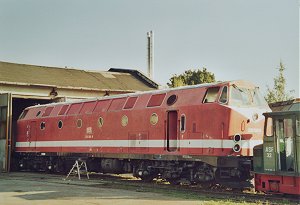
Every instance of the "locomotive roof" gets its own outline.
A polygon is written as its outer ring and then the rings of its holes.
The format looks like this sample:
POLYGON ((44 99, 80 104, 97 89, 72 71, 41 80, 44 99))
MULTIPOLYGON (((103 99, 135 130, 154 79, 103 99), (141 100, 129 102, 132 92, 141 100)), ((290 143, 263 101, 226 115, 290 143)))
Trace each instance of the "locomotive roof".
MULTIPOLYGON (((138 91, 133 93, 129 93, 116 95, 110 96, 106 96, 94 98, 79 100, 74 101, 70 102, 61 102, 46 104, 49 105, 55 105, 68 104, 84 102, 88 102, 97 100, 116 99, 114 98, 130 97, 137 96, 143 94, 157 94, 180 90, 193 89, 197 88, 214 86, 226 84, 236 84, 241 83, 242 85, 246 83, 247 84, 252 85, 250 86, 255 87, 253 84, 247 81, 239 80, 236 80, 232 81, 221 81, 213 83, 205 83, 201 84, 184 86, 173 88, 168 88, 156 90, 146 91, 138 91)), ((36 106, 31 106, 27 108, 39 107, 43 107, 46 105, 34 105, 36 106)))
MULTIPOLYGON (((299 99, 294 99, 296 100, 291 100, 289 104, 286 105, 289 105, 283 108, 285 109, 281 110, 273 110, 272 112, 264 113, 265 116, 277 116, 288 115, 292 115, 294 114, 299 115, 300 113, 300 103, 299 99)), ((281 103, 283 102, 279 102, 279 104, 281 103)))

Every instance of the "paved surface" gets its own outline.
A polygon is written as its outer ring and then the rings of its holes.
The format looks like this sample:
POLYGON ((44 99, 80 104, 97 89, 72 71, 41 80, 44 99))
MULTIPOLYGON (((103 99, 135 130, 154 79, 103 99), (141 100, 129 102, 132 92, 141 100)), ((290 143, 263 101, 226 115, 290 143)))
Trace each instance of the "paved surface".
POLYGON ((101 180, 88 180, 84 179, 80 181, 78 180, 63 180, 61 176, 57 176, 41 174, 23 173, 9 173, 11 174, 0 173, 0 205, 41 205, 39 204, 48 205, 48 204, 55 205, 81 205, 85 204, 98 205, 104 205, 108 204, 112 205, 153 205, 153 203, 161 205, 169 205, 180 204, 184 205, 201 204, 201 201, 191 200, 182 200, 178 198, 175 198, 156 193, 146 192, 141 192, 141 190, 126 190, 111 188, 105 188, 105 183, 101 182, 101 180))

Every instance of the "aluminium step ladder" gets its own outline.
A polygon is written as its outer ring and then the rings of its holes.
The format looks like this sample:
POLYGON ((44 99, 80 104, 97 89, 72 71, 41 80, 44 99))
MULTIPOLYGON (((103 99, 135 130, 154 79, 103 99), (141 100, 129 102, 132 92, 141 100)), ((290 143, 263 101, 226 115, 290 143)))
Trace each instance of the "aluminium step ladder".
POLYGON ((77 159, 72 167, 69 172, 67 176, 64 180, 66 180, 71 174, 78 175, 78 179, 81 180, 81 174, 83 171, 86 175, 88 180, 89 178, 89 177, 86 161, 81 159, 77 159))

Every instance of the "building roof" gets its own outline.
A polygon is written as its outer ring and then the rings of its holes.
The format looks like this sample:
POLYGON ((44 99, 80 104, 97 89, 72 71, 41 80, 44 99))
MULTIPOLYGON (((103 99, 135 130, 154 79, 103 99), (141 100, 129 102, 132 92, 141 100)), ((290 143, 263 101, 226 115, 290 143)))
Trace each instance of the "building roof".
POLYGON ((114 69, 110 71, 91 71, 69 68, 62 68, 41 66, 1 62, 0 60, 0 84, 34 85, 51 87, 75 89, 107 90, 142 91, 157 89, 159 85, 136 70, 126 69, 114 69))

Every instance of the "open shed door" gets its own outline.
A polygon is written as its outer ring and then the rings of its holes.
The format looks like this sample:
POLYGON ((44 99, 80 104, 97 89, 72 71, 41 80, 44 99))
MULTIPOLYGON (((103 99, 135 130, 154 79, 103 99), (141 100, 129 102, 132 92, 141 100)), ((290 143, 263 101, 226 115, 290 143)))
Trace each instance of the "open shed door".
POLYGON ((11 132, 12 120, 12 98, 10 93, 6 93, 8 94, 0 94, 0 172, 9 172, 10 170, 11 146, 11 142, 12 136, 11 132))

